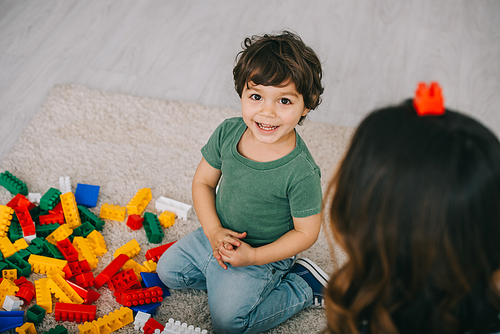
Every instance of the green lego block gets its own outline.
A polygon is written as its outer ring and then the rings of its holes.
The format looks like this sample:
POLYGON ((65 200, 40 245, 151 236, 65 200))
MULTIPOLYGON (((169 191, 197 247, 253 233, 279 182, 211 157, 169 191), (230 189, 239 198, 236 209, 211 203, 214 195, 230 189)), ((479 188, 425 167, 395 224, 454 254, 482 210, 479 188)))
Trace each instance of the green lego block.
POLYGON ((7 263, 6 263, 2 261, 0 263, 0 271, 5 270, 3 269, 7 269, 8 266, 7 263))
POLYGON ((103 227, 105 223, 103 220, 98 217, 88 209, 85 207, 81 205, 77 205, 79 212, 82 224, 86 222, 90 222, 95 228, 96 230, 101 231, 103 230, 103 227))
MULTIPOLYGON (((25 250, 28 254, 29 252, 28 258, 30 254, 38 255, 42 255, 43 251, 43 249, 39 247, 32 243, 32 244, 28 246, 25 250)), ((43 245, 42 246, 43 248, 43 245)), ((23 257, 24 259, 24 256, 23 257)))
POLYGON ((38 237, 36 238, 31 241, 31 245, 34 245, 40 249, 42 249, 44 245, 44 239, 42 238, 38 237))
POLYGON ((76 236, 80 236, 87 237, 91 232, 95 230, 95 228, 90 222, 86 222, 84 223, 83 223, 78 227, 73 230, 73 234, 72 235, 76 236))
POLYGON ((14 253, 13 255, 5 259, 5 261, 9 269, 16 269, 18 273, 20 276, 29 277, 29 276, 31 272, 31 264, 29 263, 20 256, 19 253, 14 253))
POLYGON ((36 304, 27 309, 26 315, 28 322, 35 323, 33 324, 38 324, 42 322, 46 314, 46 310, 40 306, 36 304))
POLYGON ((17 215, 14 219, 14 215, 13 218, 11 222, 11 224, 8 231, 9 239, 12 242, 14 242, 19 239, 23 238, 22 228, 21 227, 17 218, 17 215))
POLYGON ((152 213, 148 212, 146 212, 143 217, 144 217, 143 225, 146 232, 146 234, 147 238, 150 243, 161 243, 162 240, 164 236, 164 233, 161 225, 156 215, 152 213))
POLYGON ((68 331, 64 326, 58 325, 56 327, 51 329, 48 331, 44 332, 44 334, 68 334, 68 331))
POLYGON ((60 199, 61 191, 55 188, 50 188, 42 197, 40 200, 40 208, 43 210, 52 210, 60 201, 60 199))
POLYGON ((38 237, 46 238, 49 235, 57 229, 57 228, 61 226, 57 223, 53 224, 49 224, 36 226, 36 233, 38 237))
POLYGON ((28 189, 25 183, 20 180, 9 172, 10 171, 4 171, 6 172, 0 174, 0 185, 4 187, 10 192, 14 195, 21 194, 27 196, 28 194, 28 189))
POLYGON ((27 260, 32 253, 27 249, 32 246, 28 246, 28 248, 24 249, 20 249, 17 253, 22 259, 27 260))
POLYGON ((52 257, 58 259, 65 260, 64 256, 62 254, 57 247, 46 240, 44 242, 44 252, 48 255, 46 256, 52 257))

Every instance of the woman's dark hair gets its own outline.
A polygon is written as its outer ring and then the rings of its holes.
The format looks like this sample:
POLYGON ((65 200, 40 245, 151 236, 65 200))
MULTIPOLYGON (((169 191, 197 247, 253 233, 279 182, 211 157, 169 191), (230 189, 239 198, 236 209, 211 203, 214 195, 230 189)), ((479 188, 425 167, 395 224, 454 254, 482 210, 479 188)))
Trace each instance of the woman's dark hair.
MULTIPOLYGON (((237 55, 237 63, 233 70, 235 88, 241 99, 244 88, 250 81, 257 85, 272 86, 280 86, 286 84, 290 81, 294 83, 298 92, 303 96, 305 108, 313 110, 321 103, 321 95, 324 89, 321 83, 322 75, 321 63, 315 52, 309 47, 305 45, 301 38, 297 35, 284 30, 280 35, 253 36, 245 39, 242 46, 243 50, 237 55)), ((305 116, 303 116, 298 123, 301 125, 305 116)))
POLYGON ((331 277, 327 293, 328 333, 358 333, 363 323, 370 334, 415 333, 489 333, 500 331, 500 293, 499 289, 500 247, 500 142, 489 130, 473 119, 460 113, 448 110, 441 116, 417 116, 411 101, 402 105, 373 111, 358 127, 340 167, 331 182, 325 198, 325 213, 336 240, 349 256, 348 262, 331 277))

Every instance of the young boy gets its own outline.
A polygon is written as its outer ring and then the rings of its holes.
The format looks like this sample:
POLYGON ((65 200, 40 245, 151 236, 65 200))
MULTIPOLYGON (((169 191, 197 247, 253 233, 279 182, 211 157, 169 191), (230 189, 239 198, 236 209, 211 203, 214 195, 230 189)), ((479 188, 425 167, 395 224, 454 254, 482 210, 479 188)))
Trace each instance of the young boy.
POLYGON ((216 333, 258 333, 274 327, 301 310, 313 304, 321 304, 327 275, 308 259, 299 259, 294 265, 294 257, 314 244, 320 231, 322 198, 319 169, 304 143, 295 130, 296 124, 301 124, 308 112, 318 106, 323 89, 321 63, 313 50, 306 46, 298 36, 286 31, 279 35, 256 36, 246 39, 233 72, 236 89, 241 99, 242 117, 227 119, 218 127, 202 150, 203 157, 195 173, 192 188, 194 206, 202 227, 178 241, 159 260, 157 271, 162 281, 172 289, 190 288, 207 290, 212 323, 216 333))

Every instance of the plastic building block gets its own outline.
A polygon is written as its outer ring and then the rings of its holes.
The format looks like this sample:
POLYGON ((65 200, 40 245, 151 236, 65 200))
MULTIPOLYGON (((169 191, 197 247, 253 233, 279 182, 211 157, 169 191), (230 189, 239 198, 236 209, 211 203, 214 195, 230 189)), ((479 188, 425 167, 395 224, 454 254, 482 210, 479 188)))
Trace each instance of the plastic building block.
POLYGON ((42 322, 46 314, 46 310, 40 306, 36 304, 35 304, 29 308, 26 312, 26 317, 28 321, 37 324, 42 322))
POLYGON ((41 193, 28 193, 28 197, 29 201, 35 204, 39 204, 42 196, 41 193))
POLYGON ((47 286, 50 290, 52 294, 54 294, 56 298, 58 298, 60 302, 69 303, 82 304, 84 301, 68 283, 64 280, 60 274, 55 274, 50 276, 47 282, 47 286))
POLYGON ((95 230, 95 227, 89 222, 85 222, 78 227, 73 230, 73 235, 87 237, 91 232, 95 230))
POLYGON ((146 304, 160 302, 164 299, 162 298, 163 290, 159 287, 149 287, 151 288, 146 288, 126 290, 122 290, 115 293, 116 298, 117 302, 123 305, 128 306, 133 306, 146 304))
POLYGON ((132 259, 128 261, 123 265, 122 270, 133 269, 139 281, 140 278, 141 279, 140 273, 143 272, 148 272, 148 270, 138 263, 132 259))
MULTIPOLYGON (((51 234, 58 228, 62 225, 56 224, 48 224, 46 225, 41 225, 37 226, 37 237, 44 238, 46 238, 51 234)), ((12 228, 12 223, 11 225, 11 230, 12 228)))
POLYGON ((122 290, 137 289, 142 287, 133 269, 129 269, 120 271, 111 278, 108 282, 108 286, 111 291, 118 291, 122 290))
MULTIPOLYGON (((13 244, 17 251, 28 248, 29 246, 25 239, 17 239, 13 244)), ((36 239, 36 236, 35 237, 36 239)))
POLYGON ((25 277, 20 277, 22 278, 15 281, 14 280, 15 283, 19 288, 15 295, 24 301, 24 305, 29 305, 31 301, 35 296, 36 293, 34 284, 33 283, 26 280, 25 277), (22 279, 25 281, 21 283, 22 279))
POLYGON ((121 307, 121 308, 104 316, 104 317, 98 319, 91 322, 87 322, 82 325, 79 325, 78 328, 81 334, 103 334, 110 333, 119 329, 133 322, 133 313, 131 309, 127 307, 121 307))
POLYGON ((11 281, 13 281, 17 279, 17 270, 15 269, 6 269, 2 270, 2 277, 3 279, 7 279, 11 281))
POLYGON ((81 221, 76 203, 74 193, 68 192, 60 195, 61 202, 63 209, 65 219, 70 228, 74 229, 81 225, 81 221))
POLYGON ((171 212, 167 211, 163 211, 158 218, 162 227, 167 228, 173 226, 173 225, 175 222, 175 214, 171 212))
POLYGON ((95 282, 95 280, 94 276, 92 272, 85 272, 87 273, 83 273, 76 276, 75 277, 76 282, 80 285, 85 288, 89 287, 94 286, 95 282))
POLYGON ((46 240, 54 245, 56 245, 58 240, 59 241, 68 238, 73 232, 73 230, 66 224, 62 224, 64 225, 59 226, 56 230, 46 237, 46 240))
POLYGON ((16 330, 19 334, 36 334, 36 332, 35 325, 31 322, 25 322, 21 327, 17 327, 16 330))
POLYGON ((144 305, 130 306, 130 308, 135 312, 142 312, 147 313, 153 315, 155 314, 159 306, 161 306, 161 302, 156 302, 158 303, 142 304, 144 305))
POLYGON ((153 318, 150 318, 143 326, 141 331, 145 333, 143 334, 151 334, 155 333, 155 330, 159 329, 161 333, 161 331, 163 331, 165 326, 164 326, 153 318))
POLYGON ((66 260, 56 259, 44 256, 36 255, 32 254, 28 259, 28 263, 31 264, 32 271, 37 273, 44 274, 50 273, 54 268, 61 270, 66 266, 68 262, 66 260))
POLYGON ((147 269, 147 272, 153 273, 151 272, 156 272, 157 264, 157 263, 151 260, 150 260, 143 262, 143 267, 147 269))
POLYGON ((113 205, 105 203, 101 206, 100 213, 100 218, 118 221, 122 222, 125 219, 126 209, 125 207, 121 207, 117 205, 113 205))
POLYGON ((17 273, 15 279, 17 279, 17 274, 22 275, 20 276, 28 277, 30 274, 32 270, 31 269, 31 264, 20 256, 19 253, 16 253, 11 256, 5 259, 5 261, 10 268, 14 268, 14 269, 17 273))
POLYGON ((77 205, 82 205, 86 207, 94 207, 96 206, 100 189, 100 186, 91 185, 78 183, 75 192, 75 197, 77 205))
POLYGON ((71 242, 68 238, 67 238, 57 242, 56 246, 61 253, 68 262, 73 262, 78 261, 78 252, 74 247, 71 242))
POLYGON ((173 245, 176 241, 174 241, 163 245, 159 246, 148 250, 145 255, 146 259, 148 260, 152 260, 156 262, 158 262, 159 259, 166 250, 173 245))
POLYGON ((93 230, 87 237, 87 241, 92 248, 94 249, 94 253, 98 256, 101 256, 107 253, 107 249, 104 238, 101 233, 100 234, 97 230, 93 230))
POLYGON ((5 258, 9 257, 18 251, 7 237, 0 237, 0 250, 5 258))
POLYGON ((99 299, 100 295, 99 293, 91 289, 86 289, 78 284, 73 282, 69 280, 66 280, 66 281, 84 301, 83 304, 90 304, 94 302, 98 299, 99 299))
POLYGON ((152 197, 151 189, 149 188, 144 188, 139 190, 126 207, 128 211, 129 214, 138 215, 142 213, 149 203, 151 201, 152 197))
POLYGON ((67 177, 60 177, 59 180, 59 189, 63 195, 64 194, 72 191, 71 188, 71 180, 69 176, 65 176, 67 177))
POLYGON ((64 321, 81 322, 92 321, 96 319, 96 315, 97 305, 80 305, 68 303, 64 303, 56 302, 54 310, 55 318, 56 321, 64 321))
POLYGON ((20 194, 24 195, 28 195, 28 190, 26 184, 13 175, 8 171, 4 171, 6 172, 0 174, 0 185, 6 188, 11 194, 15 195, 20 194))
POLYGON ((60 225, 61 225, 65 223, 64 216, 64 214, 62 213, 57 213, 53 214, 43 215, 39 216, 39 225, 56 224, 56 223, 60 225))
POLYGON ((168 322, 166 323, 165 328, 163 332, 160 333, 165 334, 173 334, 177 333, 194 334, 198 333, 202 334, 206 334, 207 330, 203 329, 203 330, 198 327, 196 328, 195 329, 193 325, 189 325, 189 326, 185 323, 180 324, 182 323, 179 321, 175 321, 174 319, 170 318, 168 322))
POLYGON ((22 326, 24 321, 24 311, 3 311, 5 312, 0 312, 0 331, 4 331, 18 327, 22 326))
POLYGON ((43 250, 44 252, 43 254, 49 257, 51 257, 55 259, 65 260, 64 257, 57 248, 57 247, 46 240, 44 240, 43 250))
POLYGON ((96 268, 98 261, 94 251, 90 246, 86 238, 80 237, 75 237, 73 241, 73 246, 75 247, 79 254, 79 260, 87 260, 87 261, 91 268, 96 268))
POLYGON ((131 215, 129 214, 126 225, 132 229, 132 230, 136 230, 140 229, 143 225, 143 220, 145 219, 138 215, 131 215))
POLYGON ((69 262, 62 270, 64 271, 66 279, 67 278, 71 278, 75 276, 79 275, 83 273, 91 272, 92 269, 86 260, 80 260, 82 261, 69 262))
POLYGON ((21 207, 24 206, 30 210, 36 206, 28 200, 25 196, 21 194, 17 194, 15 197, 10 200, 7 204, 7 206, 15 210, 16 210, 17 207, 21 207))
POLYGON ((8 311, 19 311, 24 302, 23 300, 15 296, 10 295, 6 295, 4 301, 3 305, 3 309, 7 310, 8 311))
POLYGON ((441 89, 440 85, 436 82, 431 82, 430 86, 428 86, 424 83, 420 82, 418 85, 413 102, 416 111, 419 116, 430 115, 442 115, 445 113, 444 100, 441 89))
MULTIPOLYGON (((47 211, 52 214, 59 213, 63 213, 63 209, 62 204, 59 200, 58 204, 52 209, 47 211)), ((59 194, 59 198, 60 200, 60 196, 59 194)))
MULTIPOLYGON (((37 237, 36 233, 32 234, 25 234, 23 231, 23 240, 27 243, 31 243, 31 239, 32 240, 36 238, 37 238, 37 237)), ((26 243, 26 249, 28 245, 26 243)), ((16 246, 16 244, 13 245, 16 246)))
POLYGON ((27 207, 25 206, 18 206, 13 210, 15 211, 20 225, 23 231, 23 235, 27 235, 27 236, 36 234, 36 230, 35 225, 29 212, 27 207))
POLYGON ((168 287, 164 285, 162 281, 159 278, 157 273, 148 273, 142 272, 141 275, 143 281, 143 285, 146 287, 154 287, 156 286, 161 288, 163 292, 162 297, 170 296, 170 293, 168 287))
POLYGON ((47 286, 48 278, 43 278, 36 281, 35 280, 36 298, 36 304, 44 309, 45 309, 46 313, 51 313, 52 311, 52 297, 49 289, 47 286))
POLYGON ((139 311, 136 315, 134 321, 134 329, 137 331, 141 329, 142 329, 146 322, 150 319, 151 315, 151 314, 139 311))
POLYGON ((128 242, 122 246, 117 249, 113 255, 116 258, 118 255, 123 254, 127 255, 129 258, 133 258, 134 256, 138 255, 141 249, 141 248, 138 242, 134 239, 133 239, 128 242))
POLYGON ((96 288, 100 288, 103 285, 120 270, 120 268, 131 258, 125 254, 119 254, 116 258, 111 261, 111 263, 96 276, 94 284, 96 288))
POLYGON ((82 223, 89 222, 94 226, 96 230, 100 231, 102 230, 105 223, 102 219, 99 218, 93 213, 90 210, 83 206, 77 205, 80 215, 81 221, 82 223))
POLYGON ((163 240, 164 234, 163 230, 157 217, 157 216, 152 213, 148 212, 147 211, 144 215, 144 220, 143 225, 146 232, 146 234, 147 238, 150 243, 159 243, 163 240))
POLYGON ((55 327, 44 333, 45 334, 68 334, 68 330, 63 326, 59 325, 56 325, 55 327))
POLYGON ((157 210, 162 212, 164 211, 168 211, 176 214, 179 219, 187 220, 192 211, 192 206, 187 204, 183 203, 161 196, 156 200, 155 207, 157 210))
POLYGON ((0 284, 0 305, 4 305, 3 304, 5 300, 6 296, 14 296, 15 294, 19 289, 12 281, 3 278, 0 284))
POLYGON ((7 236, 7 233, 11 224, 12 219, 13 217, 14 211, 13 209, 9 207, 4 205, 0 205, 0 236, 3 237, 7 236))
POLYGON ((52 188, 50 188, 42 197, 40 200, 40 208, 44 210, 51 210, 57 205, 60 203, 60 197, 61 193, 58 189, 52 188))

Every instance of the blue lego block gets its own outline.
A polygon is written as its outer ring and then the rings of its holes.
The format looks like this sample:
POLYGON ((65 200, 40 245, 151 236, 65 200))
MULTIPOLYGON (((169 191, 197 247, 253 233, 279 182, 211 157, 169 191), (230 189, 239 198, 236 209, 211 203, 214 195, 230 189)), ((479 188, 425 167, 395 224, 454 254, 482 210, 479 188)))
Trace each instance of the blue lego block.
POLYGON ((163 297, 168 296, 170 296, 170 293, 168 287, 164 285, 160 279, 159 278, 157 273, 153 273, 141 272, 141 276, 143 281, 143 285, 146 287, 156 287, 156 286, 160 287, 163 291, 163 297))
POLYGON ((1 312, 0 313, 0 331, 4 331, 22 326, 24 322, 24 311, 3 311, 1 312))
POLYGON ((100 188, 100 186, 91 185, 78 183, 75 192, 75 200, 78 205, 82 205, 86 207, 95 207, 97 203, 98 196, 100 188))
POLYGON ((129 307, 134 313, 135 314, 140 311, 146 313, 148 313, 152 315, 155 315, 156 312, 158 307, 161 305, 161 302, 156 302, 158 303, 152 303, 134 306, 131 306, 129 307))

